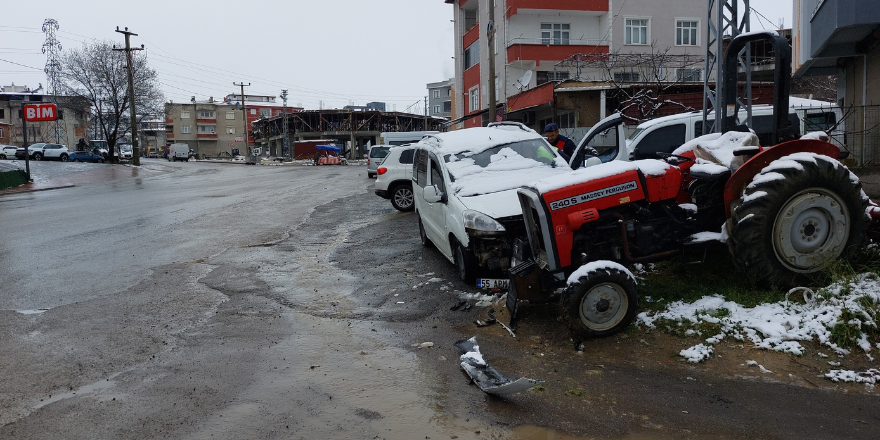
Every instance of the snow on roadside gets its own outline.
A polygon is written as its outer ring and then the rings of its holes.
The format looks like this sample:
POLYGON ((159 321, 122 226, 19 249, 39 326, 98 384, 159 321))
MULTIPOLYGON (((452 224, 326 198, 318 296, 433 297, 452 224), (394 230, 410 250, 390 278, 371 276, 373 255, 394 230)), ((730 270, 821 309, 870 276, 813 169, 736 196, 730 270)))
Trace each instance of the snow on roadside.
MULTIPOLYGON (((673 302, 665 310, 658 312, 642 312, 637 317, 637 324, 652 328, 660 326, 675 326, 689 334, 700 334, 700 327, 712 323, 712 335, 703 335, 705 342, 681 351, 680 355, 690 362, 700 362, 709 358, 712 353, 711 346, 729 337, 741 341, 751 341, 755 347, 799 355, 805 354, 801 342, 815 340, 828 347, 839 355, 845 355, 851 352, 833 342, 832 329, 839 325, 847 325, 852 333, 862 333, 852 341, 871 359, 872 343, 864 332, 857 332, 858 329, 877 329, 876 318, 880 301, 880 278, 876 274, 864 273, 848 281, 836 282, 811 296, 805 295, 806 303, 795 303, 788 300, 776 303, 763 303, 751 309, 717 296, 706 296, 692 303, 673 302)), ((860 382, 872 384, 880 382, 880 370, 872 369, 863 373, 841 370, 834 370, 826 375, 830 380, 860 382)), ((794 299, 801 289, 793 289, 790 294, 794 299)), ((876 346, 880 350, 880 343, 873 341, 876 346)))

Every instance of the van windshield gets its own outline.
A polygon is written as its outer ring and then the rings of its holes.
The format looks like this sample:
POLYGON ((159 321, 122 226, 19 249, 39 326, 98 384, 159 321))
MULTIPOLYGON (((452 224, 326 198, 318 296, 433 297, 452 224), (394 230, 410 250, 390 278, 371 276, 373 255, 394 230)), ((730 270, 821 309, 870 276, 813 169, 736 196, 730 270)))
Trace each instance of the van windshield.
POLYGON ((644 128, 637 128, 630 136, 627 140, 631 142, 633 141, 641 135, 645 130, 644 128))

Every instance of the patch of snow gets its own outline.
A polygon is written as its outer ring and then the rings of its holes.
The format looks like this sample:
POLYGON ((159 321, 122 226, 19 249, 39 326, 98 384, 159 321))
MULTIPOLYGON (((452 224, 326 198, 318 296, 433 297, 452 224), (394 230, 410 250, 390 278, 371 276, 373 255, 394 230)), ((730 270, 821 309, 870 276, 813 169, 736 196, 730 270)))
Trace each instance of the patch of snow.
POLYGON ((705 162, 701 159, 697 159, 699 161, 690 168, 691 172, 696 172, 714 176, 719 175, 730 172, 730 170, 728 167, 715 163, 705 162))
MULTIPOLYGON (((735 339, 752 341, 754 347, 800 355, 805 351, 799 341, 816 341, 832 350, 839 355, 847 355, 849 351, 832 342, 831 329, 840 322, 843 310, 847 310, 849 315, 857 318, 862 326, 877 327, 872 310, 866 310, 864 303, 880 304, 880 278, 873 274, 862 274, 849 281, 837 282, 823 289, 815 302, 805 304, 780 302, 776 303, 766 303, 750 308, 726 300, 718 295, 704 297, 692 303, 677 301, 669 305, 666 310, 656 313, 642 312, 637 317, 636 323, 654 329, 659 321, 702 323, 713 323, 719 325, 722 333, 735 339)), ((872 348, 867 340, 859 340, 859 347, 866 351, 872 348)))
POLYGON ((700 232, 692 235, 688 238, 688 243, 691 244, 706 243, 704 242, 716 241, 725 242, 722 239, 722 232, 700 232))
POLYGON ((817 131, 813 132, 810 132, 803 135, 800 139, 808 140, 812 139, 813 140, 821 140, 826 141, 829 137, 827 133, 823 131, 817 131))
POLYGON ((687 349, 682 350, 679 354, 683 357, 689 362, 694 363, 698 363, 709 358, 714 352, 714 348, 703 344, 699 344, 694 346, 687 349))
POLYGON ((767 192, 763 191, 757 191, 751 194, 745 195, 742 198, 742 202, 744 203, 752 201, 765 196, 767 195, 767 192))
POLYGON ((825 374, 826 377, 835 382, 849 382, 862 383, 874 385, 880 382, 880 369, 870 369, 864 372, 857 372, 850 370, 832 370, 825 374))
POLYGON ((749 219, 754 217, 754 215, 755 214, 751 213, 746 216, 738 221, 737 224, 739 224, 749 219))
POLYGON ((701 143, 707 143, 712 142, 717 140, 721 137, 722 133, 711 133, 695 138, 687 142, 674 150, 672 154, 677 155, 682 155, 689 152, 693 151, 695 146, 701 143))
POLYGON ((695 204, 689 203, 681 203, 683 204, 679 204, 679 207, 683 209, 689 213, 690 214, 696 214, 698 210, 697 206, 695 204))
POLYGON ((567 283, 569 285, 577 283, 581 277, 585 276, 589 273, 593 271, 603 270, 607 271, 611 269, 615 269, 624 272, 635 284, 636 280, 632 273, 626 268, 620 264, 612 261, 602 260, 598 260, 586 264, 575 270, 568 278, 567 283))
POLYGON ((783 180, 786 178, 782 174, 770 171, 766 173, 762 172, 755 176, 751 182, 745 187, 750 189, 755 187, 760 184, 776 180, 783 180))

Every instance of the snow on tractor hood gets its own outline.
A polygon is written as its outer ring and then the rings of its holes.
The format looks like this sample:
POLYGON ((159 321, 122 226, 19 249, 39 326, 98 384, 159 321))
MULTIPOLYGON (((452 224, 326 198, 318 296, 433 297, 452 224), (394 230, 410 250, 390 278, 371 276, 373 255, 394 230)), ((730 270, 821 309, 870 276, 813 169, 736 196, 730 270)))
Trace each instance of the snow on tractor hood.
POLYGON ((533 182, 527 186, 535 188, 541 194, 551 191, 583 183, 594 180, 618 175, 629 171, 640 170, 645 176, 656 176, 665 174, 672 166, 662 160, 650 159, 644 159, 630 162, 614 161, 591 167, 583 168, 564 174, 550 177, 533 182))

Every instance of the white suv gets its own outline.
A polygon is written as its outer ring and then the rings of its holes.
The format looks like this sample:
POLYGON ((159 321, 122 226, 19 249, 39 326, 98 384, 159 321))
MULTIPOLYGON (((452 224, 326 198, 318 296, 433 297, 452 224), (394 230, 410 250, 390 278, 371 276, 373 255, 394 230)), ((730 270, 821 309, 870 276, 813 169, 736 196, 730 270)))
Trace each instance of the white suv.
POLYGON ((546 177, 572 171, 568 164, 544 138, 524 125, 516 123, 498 123, 485 127, 471 128, 426 136, 416 146, 412 177, 415 208, 418 214, 421 241, 426 247, 432 242, 442 254, 458 268, 460 279, 469 283, 476 280, 478 287, 505 287, 510 261, 513 240, 525 234, 523 217, 517 194, 518 187, 546 177), (498 278, 477 278, 478 270, 481 275, 492 274, 498 278))
POLYGON ((63 145, 58 144, 46 143, 42 151, 44 159, 57 159, 61 161, 68 161, 69 155, 69 151, 67 147, 63 145))
POLYGON ((411 143, 397 147, 392 147, 377 170, 377 176, 374 186, 375 194, 386 199, 390 199, 393 207, 400 211, 406 212, 414 209, 412 178, 412 167, 415 148, 411 143))

